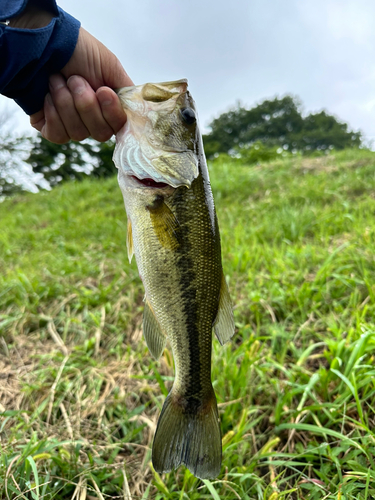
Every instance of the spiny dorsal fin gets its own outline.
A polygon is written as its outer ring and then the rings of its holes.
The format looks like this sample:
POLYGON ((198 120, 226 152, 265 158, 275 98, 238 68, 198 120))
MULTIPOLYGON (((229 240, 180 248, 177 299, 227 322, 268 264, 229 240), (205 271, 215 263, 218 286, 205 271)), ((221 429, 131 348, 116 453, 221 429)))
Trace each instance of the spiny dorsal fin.
POLYGON ((130 219, 128 219, 127 226, 127 250, 129 262, 131 262, 132 258, 134 254, 133 240, 132 233, 132 227, 130 219))
POLYGON ((176 217, 171 210, 165 203, 163 197, 158 197, 154 200, 153 204, 146 207, 149 212, 155 233, 162 246, 171 250, 176 250, 180 245, 180 240, 181 228, 176 217))
POLYGON ((144 308, 143 319, 143 333, 148 347, 152 355, 155 359, 159 359, 164 349, 166 342, 166 336, 162 331, 158 322, 147 300, 146 299, 144 308))
POLYGON ((235 331, 235 326, 234 321, 232 304, 227 284, 223 273, 222 275, 221 286, 219 303, 218 312, 216 318, 214 322, 214 330, 217 337, 221 345, 225 344, 233 335, 235 331))

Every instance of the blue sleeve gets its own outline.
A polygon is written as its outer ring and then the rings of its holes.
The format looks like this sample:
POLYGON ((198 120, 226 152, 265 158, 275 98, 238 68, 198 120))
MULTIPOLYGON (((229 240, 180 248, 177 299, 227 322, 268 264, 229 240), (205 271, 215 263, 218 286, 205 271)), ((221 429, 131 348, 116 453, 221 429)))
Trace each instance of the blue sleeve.
MULTIPOLYGON (((49 90, 48 83, 49 75, 58 71, 64 67, 73 54, 78 38, 80 23, 57 6, 55 0, 34 0, 34 6, 36 3, 53 12, 55 16, 48 26, 38 29, 29 30, 25 29, 12 28, 0 23, 0 93, 15 100, 26 113, 30 115, 40 110, 43 106, 44 98, 49 90)), ((0 22, 20 14, 29 0, 0 0, 0 22)))

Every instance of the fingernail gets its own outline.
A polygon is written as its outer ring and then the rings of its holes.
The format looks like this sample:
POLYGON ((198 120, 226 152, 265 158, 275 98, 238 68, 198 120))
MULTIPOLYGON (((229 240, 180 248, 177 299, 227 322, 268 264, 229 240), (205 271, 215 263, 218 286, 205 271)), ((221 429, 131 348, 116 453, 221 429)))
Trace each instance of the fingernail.
POLYGON ((73 76, 68 79, 67 84, 70 90, 74 93, 80 95, 84 92, 85 88, 85 81, 81 78, 77 76, 73 76))
POLYGON ((106 96, 101 92, 97 92, 97 96, 101 106, 108 106, 112 104, 113 102, 112 97, 110 96, 106 96))
POLYGON ((51 75, 49 82, 50 88, 54 90, 58 90, 64 87, 65 85, 65 80, 59 75, 51 75))
POLYGON ((44 118, 40 120, 39 121, 34 123, 30 123, 33 128, 39 131, 41 131, 45 123, 45 119, 44 118))

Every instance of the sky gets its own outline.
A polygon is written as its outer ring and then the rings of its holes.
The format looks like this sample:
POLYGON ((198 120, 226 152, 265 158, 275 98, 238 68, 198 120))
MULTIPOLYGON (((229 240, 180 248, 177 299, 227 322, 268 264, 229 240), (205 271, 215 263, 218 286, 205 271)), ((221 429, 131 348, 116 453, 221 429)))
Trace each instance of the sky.
MULTIPOLYGON (((201 124, 205 132, 210 121, 240 101, 245 107, 251 107, 265 99, 290 94, 300 97, 305 114, 325 109, 347 123, 355 130, 361 130, 366 140, 375 140, 375 17, 375 2, 371 0, 235 0, 58 0, 59 6, 81 21, 81 25, 116 54, 135 83, 158 82, 187 78, 190 90, 196 102, 201 124)), ((18 129, 28 130, 28 120, 14 103, 1 95, 0 110, 5 106, 16 116, 18 129)))

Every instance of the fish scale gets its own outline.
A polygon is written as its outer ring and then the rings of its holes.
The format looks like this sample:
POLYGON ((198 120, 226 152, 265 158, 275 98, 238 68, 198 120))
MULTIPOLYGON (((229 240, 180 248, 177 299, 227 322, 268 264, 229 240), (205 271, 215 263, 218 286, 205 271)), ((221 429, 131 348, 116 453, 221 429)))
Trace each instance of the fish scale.
POLYGON ((196 118, 195 104, 187 89, 187 81, 181 81, 146 85, 121 89, 119 95, 128 117, 128 125, 118 134, 114 160, 119 170, 119 183, 123 193, 128 220, 128 258, 134 254, 145 289, 145 303, 143 330, 148 347, 155 358, 160 356, 168 339, 171 344, 175 367, 175 380, 163 406, 153 444, 152 460, 156 472, 167 472, 184 463, 198 478, 214 478, 219 474, 221 465, 221 434, 216 399, 211 380, 212 329, 223 345, 235 333, 232 308, 222 268, 219 231, 200 132, 196 118), (138 148, 137 155, 126 155, 126 146, 138 148))

